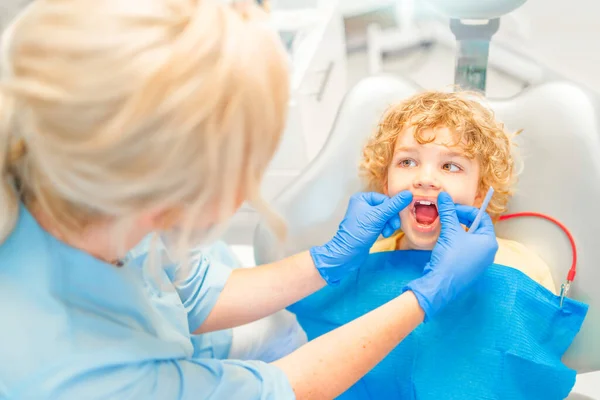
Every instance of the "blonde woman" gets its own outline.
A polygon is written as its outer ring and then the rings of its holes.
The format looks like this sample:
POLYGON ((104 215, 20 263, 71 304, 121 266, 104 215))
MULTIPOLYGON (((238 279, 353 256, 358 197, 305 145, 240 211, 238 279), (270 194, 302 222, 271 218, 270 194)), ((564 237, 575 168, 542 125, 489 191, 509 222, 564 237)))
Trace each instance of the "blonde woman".
POLYGON ((2 176, 0 198, 0 397, 14 399, 328 399, 339 395, 373 367, 424 319, 430 318, 472 283, 493 260, 497 247, 492 222, 486 214, 476 233, 467 235, 458 222, 470 223, 478 210, 454 204, 447 194, 440 194, 437 204, 442 230, 425 275, 409 284, 395 300, 269 364, 261 362, 199 358, 190 336, 246 324, 281 309, 329 284, 334 285, 359 266, 382 231, 386 237, 399 228, 398 213, 411 203, 412 195, 405 191, 392 198, 374 192, 354 195, 338 231, 329 243, 269 265, 231 271, 203 267, 202 256, 181 251, 205 240, 247 199, 277 224, 258 196, 259 181, 276 148, 283 128, 288 97, 288 80, 285 55, 277 39, 251 6, 233 9, 211 0, 41 0, 33 2, 9 27, 3 38, 0 92, 0 168, 2 176), (127 251, 152 232, 159 234, 168 246, 177 245, 180 263, 163 270, 160 260, 122 263, 127 251))

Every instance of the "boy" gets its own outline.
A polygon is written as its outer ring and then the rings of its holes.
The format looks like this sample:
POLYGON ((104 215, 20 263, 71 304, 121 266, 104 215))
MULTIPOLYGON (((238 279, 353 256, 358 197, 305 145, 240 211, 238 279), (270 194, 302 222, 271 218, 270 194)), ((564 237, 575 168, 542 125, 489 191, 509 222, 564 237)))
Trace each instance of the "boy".
MULTIPOLYGON (((515 165, 511 152, 512 136, 505 131, 503 124, 496 121, 493 112, 484 106, 479 95, 468 92, 447 93, 427 90, 387 109, 377 130, 364 149, 361 171, 370 189, 391 196, 403 190, 410 190, 414 195, 413 203, 400 213, 401 230, 389 238, 378 241, 373 247, 372 252, 400 250, 432 250, 440 233, 440 225, 437 216, 436 199, 440 191, 447 191, 456 203, 480 206, 490 185, 496 190, 487 210, 495 221, 506 209, 516 180, 515 165)), ((519 243, 499 238, 499 249, 494 263, 517 269, 555 294, 556 289, 548 267, 538 256, 519 243)))
MULTIPOLYGON (((400 213, 401 231, 374 244, 372 252, 360 269, 334 287, 330 286, 289 307, 311 341, 392 300, 413 279, 424 272, 440 232, 440 225, 436 203, 440 191, 448 192, 456 203, 480 206, 490 185, 496 191, 486 210, 495 220, 503 213, 512 194, 516 175, 511 149, 512 138, 476 94, 464 93, 445 93, 428 91, 414 96, 392 107, 385 113, 377 130, 366 146, 361 169, 370 189, 389 195, 408 190, 413 194, 413 202, 400 213)), ((560 308, 549 269, 540 258, 520 244, 499 238, 499 249, 495 261, 473 287, 438 317, 418 327, 372 370, 338 399, 343 400, 394 399, 564 399, 575 384, 575 372, 563 364, 561 358, 579 330, 587 309, 584 305, 569 302, 570 310, 560 308)))

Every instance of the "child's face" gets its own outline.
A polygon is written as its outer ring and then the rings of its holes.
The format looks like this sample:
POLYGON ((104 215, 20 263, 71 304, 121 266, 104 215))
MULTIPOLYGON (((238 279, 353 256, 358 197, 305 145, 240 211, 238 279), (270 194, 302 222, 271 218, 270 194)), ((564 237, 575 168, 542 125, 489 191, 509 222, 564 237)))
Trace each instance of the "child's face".
POLYGON ((404 190, 410 190, 413 194, 413 203, 400 213, 401 228, 405 235, 400 245, 400 249, 411 249, 430 250, 434 247, 440 232, 440 225, 437 210, 437 196, 442 191, 449 193, 455 202, 467 205, 476 205, 482 201, 478 192, 480 169, 477 160, 467 158, 460 146, 449 147, 444 144, 452 144, 454 139, 450 130, 444 127, 438 128, 434 131, 430 129, 421 132, 425 138, 435 134, 435 142, 421 145, 414 138, 414 128, 410 127, 404 130, 399 136, 395 145, 393 158, 388 170, 387 195, 392 196, 404 190))

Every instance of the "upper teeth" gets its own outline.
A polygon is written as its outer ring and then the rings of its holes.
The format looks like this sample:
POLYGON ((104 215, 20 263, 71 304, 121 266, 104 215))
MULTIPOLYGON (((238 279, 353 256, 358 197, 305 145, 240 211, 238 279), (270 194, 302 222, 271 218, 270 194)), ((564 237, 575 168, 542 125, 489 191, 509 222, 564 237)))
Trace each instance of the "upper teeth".
POLYGON ((416 202, 417 204, 422 205, 432 205, 432 202, 430 201, 420 200, 416 202))

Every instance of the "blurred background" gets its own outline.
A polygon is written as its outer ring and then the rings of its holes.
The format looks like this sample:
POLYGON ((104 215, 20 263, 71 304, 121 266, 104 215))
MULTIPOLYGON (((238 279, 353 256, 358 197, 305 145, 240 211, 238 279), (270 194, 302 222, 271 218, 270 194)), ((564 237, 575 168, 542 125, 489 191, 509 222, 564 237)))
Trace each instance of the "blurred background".
MULTIPOLYGON (((289 51, 292 77, 292 96, 289 106, 289 118, 280 148, 265 177, 263 191, 266 198, 271 199, 298 176, 317 154, 326 140, 343 97, 350 87, 366 76, 383 73, 396 74, 409 78, 424 88, 443 89, 453 84, 456 44, 449 27, 449 19, 434 12, 425 0, 262 0, 263 5, 269 10, 271 22, 289 51)), ((494 98, 512 97, 530 86, 549 80, 568 79, 600 94, 600 3, 596 0, 530 0, 515 11, 501 18, 499 31, 491 40, 487 81, 487 96, 494 98)), ((225 239, 240 256, 245 264, 253 264, 251 245, 258 215, 245 204, 234 219, 225 239)), ((4 27, 31 0, 0 0, 0 29, 4 27)))
MULTIPOLYGON (((493 37, 489 57, 494 60, 494 52, 504 56, 505 51, 511 51, 543 70, 544 77, 551 80, 554 74, 580 83, 600 93, 600 2, 592 0, 529 0, 524 5, 500 20, 500 31, 493 37)), ((376 24, 395 33, 400 32, 397 25, 412 23, 417 27, 427 25, 434 21, 450 35, 448 20, 435 15, 427 6, 426 1, 344 0, 340 4, 345 23, 349 55, 348 59, 350 83, 368 71, 366 65, 367 27, 371 24, 376 24), (413 3, 413 17, 401 15, 405 3, 413 3)), ((438 42, 429 47, 401 52, 389 51, 382 60, 384 71, 408 74, 424 87, 436 87, 453 82, 454 49, 438 42)), ((505 97, 516 93, 529 82, 520 81, 503 70, 504 64, 492 66, 488 77, 488 97, 505 97)), ((505 59, 516 63, 521 62, 517 58, 505 59)))
MULTIPOLYGON (((425 0, 324 0, 271 0, 269 4, 273 21, 289 50, 292 58, 293 96, 290 106, 290 116, 282 144, 264 181, 263 192, 269 200, 278 194, 315 156, 325 141, 335 118, 335 114, 347 90, 366 76, 383 73, 401 75, 428 89, 445 89, 454 83, 456 41, 449 27, 449 19, 436 13, 425 0)), ((524 5, 500 19, 500 28, 491 40, 487 81, 487 96, 491 98, 506 98, 514 96, 531 86, 546 81, 567 79, 578 83, 600 94, 600 2, 593 0, 529 0, 524 5)), ((231 244, 251 245, 256 218, 251 209, 244 207, 238 215, 226 237, 231 244)), ((251 247, 235 247, 250 253, 251 247)), ((246 261, 251 262, 253 257, 247 256, 246 261)))

